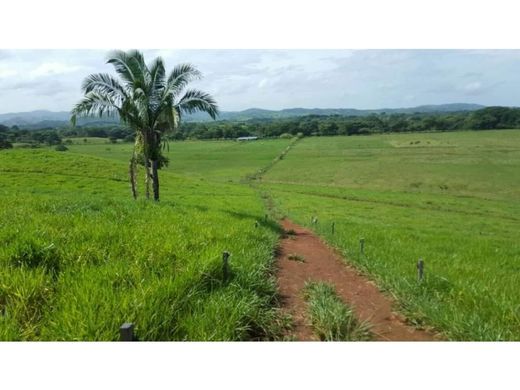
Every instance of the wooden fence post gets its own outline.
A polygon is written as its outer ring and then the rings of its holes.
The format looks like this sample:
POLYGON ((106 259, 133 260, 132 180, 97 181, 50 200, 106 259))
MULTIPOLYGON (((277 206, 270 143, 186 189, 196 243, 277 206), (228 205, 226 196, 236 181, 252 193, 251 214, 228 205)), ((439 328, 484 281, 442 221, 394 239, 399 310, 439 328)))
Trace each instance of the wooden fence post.
POLYGON ((124 323, 120 328, 120 341, 134 341, 134 324, 132 323, 124 323))
POLYGON ((230 253, 224 250, 222 260, 223 258, 223 277, 224 281, 227 281, 229 276, 229 259, 230 253))
POLYGON ((424 263, 423 259, 420 258, 418 262, 417 262, 418 280, 420 282, 422 282, 424 275, 424 263))

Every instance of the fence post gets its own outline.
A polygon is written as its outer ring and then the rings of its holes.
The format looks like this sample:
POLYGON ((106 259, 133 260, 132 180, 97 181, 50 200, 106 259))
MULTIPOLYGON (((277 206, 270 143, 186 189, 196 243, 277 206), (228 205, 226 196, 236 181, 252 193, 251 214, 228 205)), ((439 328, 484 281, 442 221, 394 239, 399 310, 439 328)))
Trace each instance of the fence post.
POLYGON ((360 240, 360 254, 363 255, 364 255, 364 248, 365 240, 366 239, 362 238, 360 240))
POLYGON ((224 281, 227 281, 229 276, 229 259, 230 253, 224 250, 222 260, 223 258, 223 277, 224 281))
POLYGON ((419 282, 422 282, 424 275, 424 263, 423 259, 420 258, 417 263, 418 279, 419 282))
POLYGON ((134 341, 134 324, 132 323, 124 323, 120 328, 120 341, 134 341))
POLYGON ((335 222, 332 222, 331 228, 332 234, 333 235, 334 235, 335 229, 335 222))

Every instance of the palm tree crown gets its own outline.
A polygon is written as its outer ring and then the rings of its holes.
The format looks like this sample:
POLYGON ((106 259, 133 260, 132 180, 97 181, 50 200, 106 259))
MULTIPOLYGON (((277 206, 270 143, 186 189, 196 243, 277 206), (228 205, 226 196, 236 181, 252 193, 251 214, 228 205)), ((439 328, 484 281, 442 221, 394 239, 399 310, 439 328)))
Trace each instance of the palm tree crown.
POLYGON ((152 177, 155 183, 155 176, 147 168, 162 159, 161 148, 166 140, 165 134, 176 129, 183 115, 198 111, 207 112, 214 120, 218 114, 218 107, 214 99, 207 93, 194 89, 187 89, 188 83, 201 77, 200 73, 192 64, 181 64, 174 67, 170 74, 166 75, 164 63, 161 57, 156 58, 149 66, 145 63, 142 53, 136 50, 126 52, 122 51, 114 51, 109 54, 107 63, 113 65, 119 79, 105 73, 93 74, 87 77, 82 84, 83 97, 72 110, 71 123, 75 125, 77 116, 118 116, 122 122, 136 131, 136 148, 142 155, 141 159, 147 170, 147 178, 152 177))

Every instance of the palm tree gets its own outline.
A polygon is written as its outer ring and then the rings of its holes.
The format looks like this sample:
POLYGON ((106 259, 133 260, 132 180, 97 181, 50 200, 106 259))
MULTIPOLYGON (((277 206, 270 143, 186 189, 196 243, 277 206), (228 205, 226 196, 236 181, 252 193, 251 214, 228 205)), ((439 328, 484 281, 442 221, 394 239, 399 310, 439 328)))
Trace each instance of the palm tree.
POLYGON ((214 99, 208 94, 199 90, 186 88, 190 82, 201 77, 201 73, 191 64, 178 64, 167 76, 163 59, 159 56, 148 66, 144 60, 143 54, 137 50, 127 51, 114 51, 109 54, 107 62, 113 65, 119 79, 104 73, 90 75, 83 81, 82 88, 84 96, 75 106, 72 111, 71 121, 74 126, 78 116, 119 116, 121 122, 134 130, 137 135, 129 170, 130 181, 133 196, 137 199, 136 172, 136 164, 140 162, 145 168, 145 179, 146 197, 149 198, 151 180, 155 201, 159 200, 159 183, 158 170, 169 161, 161 153, 167 143, 167 134, 177 128, 183 115, 199 111, 208 113, 214 120, 218 114, 218 108, 214 99))

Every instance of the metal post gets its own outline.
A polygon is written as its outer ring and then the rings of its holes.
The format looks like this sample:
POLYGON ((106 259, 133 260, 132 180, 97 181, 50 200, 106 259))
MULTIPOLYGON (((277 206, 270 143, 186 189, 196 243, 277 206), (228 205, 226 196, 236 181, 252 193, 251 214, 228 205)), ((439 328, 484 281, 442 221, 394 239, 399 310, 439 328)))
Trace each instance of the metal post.
POLYGON ((120 341, 134 341, 134 324, 132 323, 124 323, 120 328, 120 341))

